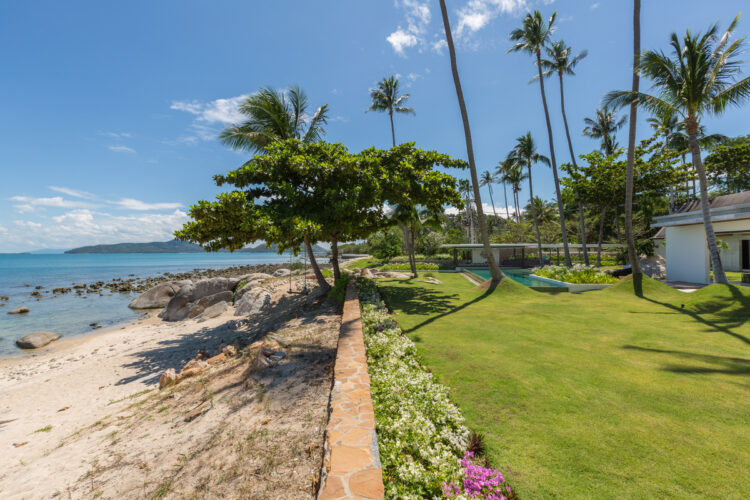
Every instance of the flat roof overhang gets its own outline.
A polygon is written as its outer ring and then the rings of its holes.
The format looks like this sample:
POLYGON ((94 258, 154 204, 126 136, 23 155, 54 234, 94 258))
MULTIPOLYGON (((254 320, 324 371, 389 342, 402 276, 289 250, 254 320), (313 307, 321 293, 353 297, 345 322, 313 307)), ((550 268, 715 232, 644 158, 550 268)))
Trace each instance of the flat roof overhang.
MULTIPOLYGON (((656 217, 650 227, 665 227, 700 224, 703 224, 702 210, 688 212, 678 213, 656 217)), ((743 204, 724 207, 719 207, 710 209, 710 213, 712 222, 718 222, 750 219, 750 204, 743 204)))

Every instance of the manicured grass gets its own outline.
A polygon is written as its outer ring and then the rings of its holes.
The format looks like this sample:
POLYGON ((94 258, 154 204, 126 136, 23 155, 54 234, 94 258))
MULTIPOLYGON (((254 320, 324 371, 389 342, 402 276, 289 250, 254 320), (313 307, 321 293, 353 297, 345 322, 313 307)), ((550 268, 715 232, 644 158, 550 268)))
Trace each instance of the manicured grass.
POLYGON ((404 331, 415 341, 427 365, 451 390, 452 398, 461 408, 471 428, 485 435, 491 460, 517 488, 521 498, 750 498, 750 316, 750 287, 712 285, 688 295, 646 278, 644 299, 634 298, 629 278, 605 290, 576 294, 544 294, 506 280, 493 292, 484 292, 457 274, 440 273, 440 286, 411 280, 378 280, 378 285, 404 331))
MULTIPOLYGON (((742 278, 743 273, 738 271, 725 271, 728 281, 733 282, 733 281, 740 282, 742 278)), ((713 271, 711 271, 710 276, 712 280, 713 278, 713 271)))

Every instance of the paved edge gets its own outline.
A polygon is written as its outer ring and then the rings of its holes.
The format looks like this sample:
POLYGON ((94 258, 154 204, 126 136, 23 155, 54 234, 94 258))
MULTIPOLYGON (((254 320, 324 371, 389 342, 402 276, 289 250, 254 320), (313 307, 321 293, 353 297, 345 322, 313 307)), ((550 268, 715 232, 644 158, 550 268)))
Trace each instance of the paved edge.
POLYGON ((322 483, 317 500, 364 498, 380 500, 384 498, 384 487, 378 449, 374 414, 360 312, 357 286, 352 278, 347 287, 334 370, 334 379, 329 406, 329 419, 325 434, 325 456, 321 477, 322 483))

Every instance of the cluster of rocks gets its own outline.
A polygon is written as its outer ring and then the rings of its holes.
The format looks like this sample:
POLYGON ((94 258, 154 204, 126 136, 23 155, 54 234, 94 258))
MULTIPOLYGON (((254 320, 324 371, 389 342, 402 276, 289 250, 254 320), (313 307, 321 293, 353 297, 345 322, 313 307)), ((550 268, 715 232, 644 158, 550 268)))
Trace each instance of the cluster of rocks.
POLYGON ((351 269, 352 274, 366 278, 372 279, 383 278, 390 278, 403 279, 408 278, 411 276, 405 273, 390 271, 380 271, 373 269, 366 268, 358 269, 360 268, 351 269))
POLYGON ((211 365, 221 364, 237 355, 237 347, 234 345, 221 346, 213 356, 209 356, 205 351, 199 350, 195 357, 186 363, 178 374, 175 369, 171 368, 167 370, 160 376, 159 385, 160 389, 174 385, 185 379, 199 374, 211 365))

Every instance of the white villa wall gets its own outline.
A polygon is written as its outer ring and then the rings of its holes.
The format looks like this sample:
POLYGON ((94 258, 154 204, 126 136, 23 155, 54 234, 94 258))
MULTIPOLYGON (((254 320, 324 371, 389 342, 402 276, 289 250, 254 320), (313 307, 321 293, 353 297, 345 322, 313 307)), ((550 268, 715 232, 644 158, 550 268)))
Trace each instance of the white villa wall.
MULTIPOLYGON (((729 249, 721 252, 722 263, 726 271, 741 271, 741 242, 744 238, 750 240, 750 234, 744 235, 719 235, 718 237, 729 245, 729 249)), ((750 232, 750 219, 739 220, 714 223, 714 231, 718 233, 723 232, 750 232)))
POLYGON ((666 268, 668 280, 698 283, 709 283, 709 257, 703 225, 697 224, 696 225, 672 226, 666 228, 666 268))

